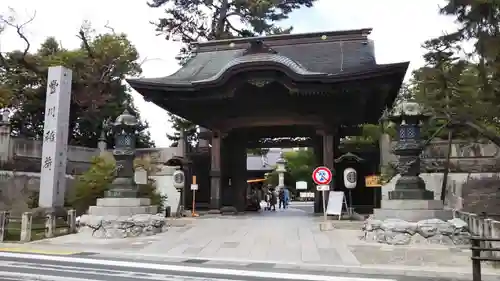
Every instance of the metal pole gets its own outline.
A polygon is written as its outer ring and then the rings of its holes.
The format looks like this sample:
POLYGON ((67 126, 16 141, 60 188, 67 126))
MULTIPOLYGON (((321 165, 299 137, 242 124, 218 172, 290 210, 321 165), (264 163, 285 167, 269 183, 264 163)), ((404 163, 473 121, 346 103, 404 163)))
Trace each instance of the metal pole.
POLYGON ((323 207, 324 217, 324 221, 327 222, 327 217, 326 202, 326 191, 324 190, 322 190, 323 207))
POLYGON ((353 213, 352 204, 352 198, 351 189, 349 189, 348 192, 349 200, 349 204, 348 208, 349 208, 348 212, 350 217, 352 217, 353 213))
POLYGON ((192 214, 194 217, 196 213, 195 210, 195 204, 196 190, 193 190, 192 207, 192 214))

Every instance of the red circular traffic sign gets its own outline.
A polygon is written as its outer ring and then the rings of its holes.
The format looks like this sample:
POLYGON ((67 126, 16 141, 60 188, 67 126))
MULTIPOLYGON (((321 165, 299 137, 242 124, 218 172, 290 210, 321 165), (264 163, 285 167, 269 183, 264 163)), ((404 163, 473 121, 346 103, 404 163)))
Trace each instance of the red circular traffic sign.
POLYGON ((315 169, 312 174, 312 178, 315 183, 319 185, 328 185, 332 180, 333 175, 332 174, 331 170, 326 167, 322 166, 320 166, 315 169))

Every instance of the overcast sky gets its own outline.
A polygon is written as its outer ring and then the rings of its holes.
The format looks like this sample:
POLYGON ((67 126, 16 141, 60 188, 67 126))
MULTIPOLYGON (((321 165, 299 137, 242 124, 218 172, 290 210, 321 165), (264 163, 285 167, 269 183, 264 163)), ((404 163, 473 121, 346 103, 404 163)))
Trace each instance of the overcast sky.
MULTIPOLYGON (((163 10, 149 8, 144 0, 88 0, 84 1, 68 0, 0 0, 0 13, 7 12, 9 7, 15 9, 20 18, 27 18, 36 10, 36 19, 27 27, 25 32, 35 50, 47 36, 55 36, 66 49, 79 47, 80 42, 76 35, 83 21, 88 19, 98 32, 105 31, 104 25, 108 24, 118 32, 125 32, 138 49, 142 58, 147 60, 143 67, 145 77, 159 77, 168 75, 179 69, 175 57, 179 47, 178 43, 166 41, 163 37, 155 36, 154 28, 149 22, 161 16, 163 10)), ((410 61, 412 69, 421 65, 423 50, 419 47, 423 41, 453 29, 454 25, 451 19, 438 15, 437 10, 441 1, 431 0, 407 1, 397 0, 319 0, 314 8, 297 11, 284 25, 293 25, 295 33, 364 28, 373 28, 371 39, 375 40, 376 59, 378 63, 388 63, 410 61)), ((152 103, 146 103, 138 93, 133 93, 135 103, 138 107, 143 118, 149 122, 152 137, 158 147, 167 146, 169 142, 165 135, 171 130, 166 112, 152 103)), ((1 52, 24 48, 23 43, 12 30, 0 36, 1 52)))

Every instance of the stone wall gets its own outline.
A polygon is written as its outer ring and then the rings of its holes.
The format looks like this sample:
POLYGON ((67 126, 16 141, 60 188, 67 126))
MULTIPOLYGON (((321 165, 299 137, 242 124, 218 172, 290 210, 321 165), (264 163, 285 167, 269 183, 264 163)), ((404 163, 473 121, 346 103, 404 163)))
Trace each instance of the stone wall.
MULTIPOLYGON (((4 161, 0 161, 0 167, 6 170, 10 170, 30 172, 40 172, 42 149, 42 142, 34 140, 29 140, 18 138, 10 138, 9 147, 7 151, 1 149, 5 148, 0 145, 0 153, 7 157, 0 157, 4 161)), ((98 156, 103 152, 96 148, 89 148, 77 146, 68 146, 68 161, 66 173, 72 175, 79 175, 86 171, 90 166, 91 161, 93 157, 98 156)), ((163 164, 175 156, 180 156, 180 150, 174 147, 170 148, 153 148, 137 149, 137 157, 143 157, 147 156, 151 158, 152 162, 156 164, 163 164)), ((106 151, 111 153, 111 149, 106 151)))
MULTIPOLYGON (((491 173, 500 171, 500 149, 494 144, 490 142, 474 142, 458 140, 454 140, 451 147, 450 166, 450 171, 457 173, 491 173)), ((426 147, 421 156, 421 169, 423 173, 438 173, 444 171, 444 165, 446 161, 448 142, 445 140, 434 140, 426 147)), ((397 162, 397 156, 392 153, 392 148, 397 142, 391 141, 388 135, 383 135, 380 140, 381 160, 381 165, 386 166, 390 166, 397 162)))
MULTIPOLYGON (((500 149, 494 144, 489 142, 487 143, 473 143, 475 142, 457 140, 452 143, 450 158, 450 171, 456 173, 485 173, 500 172, 500 149)), ((433 173, 438 173, 444 171, 447 154, 448 141, 436 140, 426 147, 421 156, 422 160, 422 172, 433 173)))
MULTIPOLYGON (((11 137, 5 130, 4 126, 0 124, 0 210, 8 210, 20 213, 28 209, 31 201, 39 199, 32 197, 39 192, 41 159, 42 155, 42 142, 40 141, 11 137)), ((90 148, 75 146, 68 146, 68 156, 66 190, 65 195, 67 198, 71 196, 73 190, 74 180, 77 176, 87 171, 90 166, 93 157, 105 153, 110 153, 112 150, 102 151, 97 148, 90 148)), ((160 166, 172 158, 181 155, 179 148, 148 148, 148 149, 137 149, 137 157, 146 157, 150 158, 152 163, 160 166)), ((161 185, 166 185, 165 180, 161 185)))
MULTIPOLYGON (((450 209, 461 210, 476 213, 480 213, 485 212, 491 216, 500 217, 500 210, 497 209, 500 204, 500 195, 499 191, 500 185, 500 173, 449 173, 448 177, 445 200, 445 206, 450 209)), ((442 183, 444 177, 444 173, 423 173, 419 174, 426 184, 427 189, 433 191, 436 200, 440 200, 442 183)), ((395 184, 400 175, 397 175, 389 182, 382 187, 382 199, 388 199, 388 192, 394 190, 395 184)))
MULTIPOLYGON (((38 195, 40 183, 40 173, 19 172, 5 171, 0 171, 0 211, 10 211, 15 216, 19 216, 24 212, 29 210, 32 203, 38 200, 38 195)), ((71 196, 74 177, 69 175, 66 178, 66 195, 71 196)))

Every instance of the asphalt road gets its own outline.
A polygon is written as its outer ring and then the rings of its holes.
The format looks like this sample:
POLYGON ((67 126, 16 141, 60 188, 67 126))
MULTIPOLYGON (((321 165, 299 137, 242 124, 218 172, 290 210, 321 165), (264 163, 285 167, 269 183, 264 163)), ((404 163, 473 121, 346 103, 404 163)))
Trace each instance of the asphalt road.
MULTIPOLYGON (((222 265, 189 265, 181 263, 165 263, 126 259, 106 259, 89 256, 63 256, 0 252, 0 280, 11 281, 27 280, 76 281, 91 280, 114 281, 164 280, 173 281, 280 281, 291 280, 314 281, 426 281, 430 278, 418 278, 403 276, 386 277, 363 275, 349 275, 345 274, 310 272, 296 270, 262 269, 257 268, 247 269, 226 267, 222 265)), ((454 279, 438 279, 442 281, 451 281, 454 279)))

